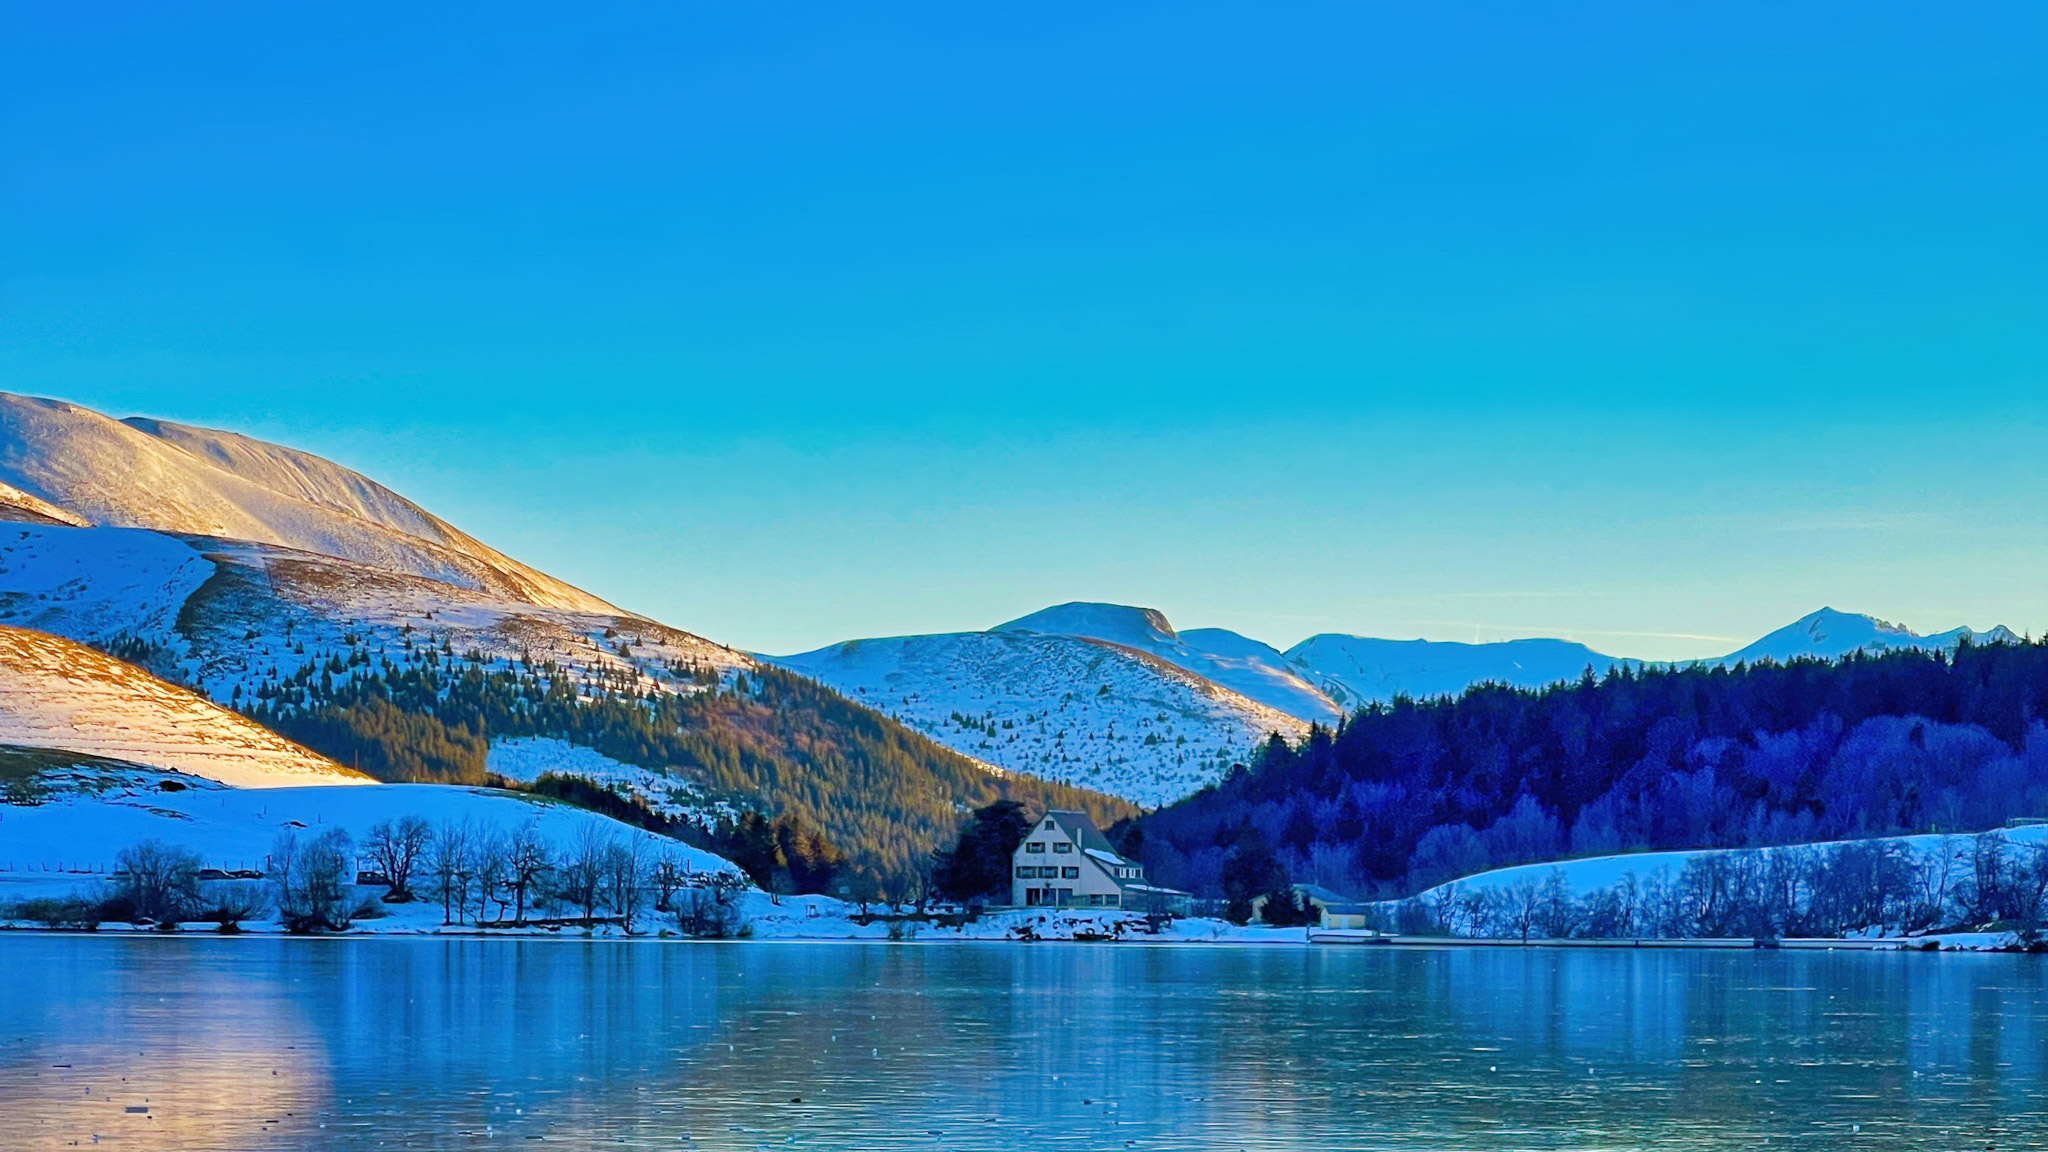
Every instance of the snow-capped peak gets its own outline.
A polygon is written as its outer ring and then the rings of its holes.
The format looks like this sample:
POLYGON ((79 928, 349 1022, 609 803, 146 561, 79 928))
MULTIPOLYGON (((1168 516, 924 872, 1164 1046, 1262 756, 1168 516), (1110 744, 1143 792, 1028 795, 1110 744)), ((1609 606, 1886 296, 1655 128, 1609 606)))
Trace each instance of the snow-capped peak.
POLYGON ((1857 651, 1877 652, 1902 649, 1949 649, 1966 639, 1979 644, 2018 640, 2017 635, 2001 624, 1981 633, 1964 626, 1934 634, 1919 634, 1902 625, 1869 616, 1824 607, 1715 662, 1724 664, 1749 663, 1765 659, 1782 662, 1805 657, 1833 659, 1857 651))
POLYGON ((598 598, 504 556, 366 477, 314 455, 234 434, 139 418, 121 421, 69 402, 0 393, 0 517, 149 529, 285 546, 547 607, 608 614, 619 611, 598 598))
POLYGON ((991 628, 992 632, 1032 632, 1044 634, 1078 636, 1147 649, 1155 645, 1176 643, 1179 638, 1165 615, 1156 609, 1096 602, 1075 601, 1041 610, 991 628))

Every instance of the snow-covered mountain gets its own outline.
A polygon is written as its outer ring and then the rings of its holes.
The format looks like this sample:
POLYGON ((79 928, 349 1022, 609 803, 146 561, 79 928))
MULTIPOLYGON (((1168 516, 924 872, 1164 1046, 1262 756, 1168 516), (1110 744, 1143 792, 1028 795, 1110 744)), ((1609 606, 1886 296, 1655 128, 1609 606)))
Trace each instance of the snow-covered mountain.
POLYGON ((1269 646, 1225 629, 1199 629, 1177 634, 1163 613, 1153 609, 1092 602, 1073 602, 1041 610, 997 626, 994 632, 1026 632, 1099 640, 1145 652, 1277 711, 1311 722, 1335 722, 1344 714, 1336 704, 1287 665, 1281 653, 1269 646))
POLYGON ((1228 666, 1224 654, 1201 652, 1178 641, 1163 616, 1149 610, 1102 605, 1067 605, 985 631, 856 640, 775 661, 901 720, 944 744, 1001 768, 1094 788, 1150 806, 1170 801, 1208 784, 1272 732, 1296 739, 1308 730, 1305 720, 1218 683, 1178 661, 1221 669, 1253 687, 1270 690, 1276 684, 1228 666))
MULTIPOLYGON (((1270 733, 1296 738, 1311 723, 1333 723, 1357 708, 1403 695, 1418 699, 1457 694, 1480 682, 1534 688, 1646 664, 1559 639, 1526 639, 1480 644, 1319 634, 1284 651, 1225 629, 1178 630, 1156 609, 1077 601, 1032 613, 986 631, 857 640, 774 660, 896 717, 954 749, 1001 767, 1093 787, 1149 805, 1170 802, 1208 783, 1270 733)), ((1825 609, 1712 663, 1837 656, 1859 649, 1952 647, 1964 636, 1983 642, 2017 638, 2005 628, 1921 636, 1874 619, 1825 609)))
POLYGON ((1298 643, 1284 654, 1287 665, 1347 710, 1404 695, 1417 699, 1458 694, 1474 684, 1492 682, 1533 689, 1577 678, 1589 667, 1598 675, 1619 664, 1634 663, 1599 653, 1579 643, 1553 639, 1527 639, 1481 644, 1418 640, 1392 640, 1335 634, 1320 634, 1298 643))
POLYGON ((139 528, 250 541, 310 552, 468 588, 505 600, 586 612, 619 613, 603 600, 512 560, 366 477, 313 455, 238 435, 142 418, 118 420, 68 402, 0 393, 0 509, 28 521, 139 528))
POLYGON ((1954 649, 1964 638, 1980 644, 2015 641, 2020 637, 2002 625, 1980 632, 1963 626, 1931 635, 1918 634, 1905 627, 1867 615, 1846 613, 1825 607, 1734 652, 1711 662, 1719 664, 1751 663, 1765 659, 1783 662, 1800 658, 1837 658, 1856 651, 1875 652, 1910 649, 1929 650, 1954 649))
MULTIPOLYGON (((1415 698, 1458 694, 1474 684, 1492 682, 1533 689, 1576 679, 1589 669, 1597 676, 1615 667, 1640 667, 1649 662, 1605 655, 1576 642, 1553 639, 1527 639, 1481 644, 1417 640, 1391 640, 1323 633, 1303 641, 1285 652, 1286 665, 1347 710, 1404 695, 1415 698)), ((1926 636, 1872 617, 1823 608, 1730 654, 1697 662, 1724 666, 1767 659, 1783 662, 1803 657, 1833 659, 1859 650, 1874 652, 1899 649, 1952 649, 1965 637, 1982 644, 2020 639, 2003 625, 1979 632, 1964 627, 1926 636)))
POLYGON ((676 817, 716 817, 754 809, 813 821, 864 866, 892 876, 951 834, 958 812, 1006 796, 1038 805, 1084 806, 1110 820, 1127 805, 974 762, 837 696, 791 683, 753 657, 649 619, 621 611, 492 551, 375 482, 308 454, 246 438, 139 419, 120 422, 62 402, 0 396, 0 624, 43 631, 91 646, 353 763, 391 776, 582 775, 676 817), (438 703, 459 692, 466 707, 497 710, 496 746, 481 751, 459 726, 438 726, 438 703), (560 740, 536 741, 527 720, 544 708, 554 724, 608 750, 604 758, 560 740), (652 741, 632 742, 620 706, 640 700, 657 723, 652 741), (362 722, 382 699, 418 723, 362 722))
POLYGON ((44 632, 0 626, 0 746, 60 751, 183 773, 237 787, 262 788, 375 783, 370 778, 334 763, 188 691, 95 650, 44 632))

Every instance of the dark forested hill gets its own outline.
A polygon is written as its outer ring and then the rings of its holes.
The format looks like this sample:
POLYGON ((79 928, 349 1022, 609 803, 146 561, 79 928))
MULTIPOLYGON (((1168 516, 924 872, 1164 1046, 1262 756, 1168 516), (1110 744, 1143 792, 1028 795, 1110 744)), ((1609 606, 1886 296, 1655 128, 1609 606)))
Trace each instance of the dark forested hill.
POLYGON ((1256 761, 1220 784, 1145 818, 1140 827, 1145 856, 1160 881, 1217 891, 1225 862, 1240 845, 1268 847, 1295 879, 1389 894, 1491 867, 1558 857, 1652 848, 1764 845, 1919 830, 1985 828, 2017 815, 2048 815, 2048 643, 1964 644, 1952 653, 1914 651, 1747 666, 1622 670, 1541 691, 1479 685, 1458 697, 1370 706, 1333 731, 1318 729, 1296 746, 1271 740, 1256 761))

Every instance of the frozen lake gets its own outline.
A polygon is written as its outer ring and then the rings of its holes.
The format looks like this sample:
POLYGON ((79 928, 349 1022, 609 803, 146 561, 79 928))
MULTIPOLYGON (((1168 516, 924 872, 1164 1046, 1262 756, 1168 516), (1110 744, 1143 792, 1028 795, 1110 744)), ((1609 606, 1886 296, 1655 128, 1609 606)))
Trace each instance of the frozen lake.
POLYGON ((936 945, 84 937, 18 933, 0 937, 0 1147, 36 1149, 91 1145, 156 1149, 606 1147, 736 1149, 1495 1149, 2048 1147, 2048 961, 2019 956, 1083 945, 936 945))

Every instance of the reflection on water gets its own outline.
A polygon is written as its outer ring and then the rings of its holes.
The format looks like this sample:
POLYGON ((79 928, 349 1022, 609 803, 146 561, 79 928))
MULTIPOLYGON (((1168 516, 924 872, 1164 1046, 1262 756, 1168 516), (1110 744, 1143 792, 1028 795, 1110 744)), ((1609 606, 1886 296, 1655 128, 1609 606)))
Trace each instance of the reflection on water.
POLYGON ((689 1148, 1385 1148, 2048 1147, 2048 991, 2039 957, 1526 950, 388 940, 120 939, 16 934, 0 940, 0 1147, 269 1148, 485 1148, 554 1140, 573 1146, 689 1148))

